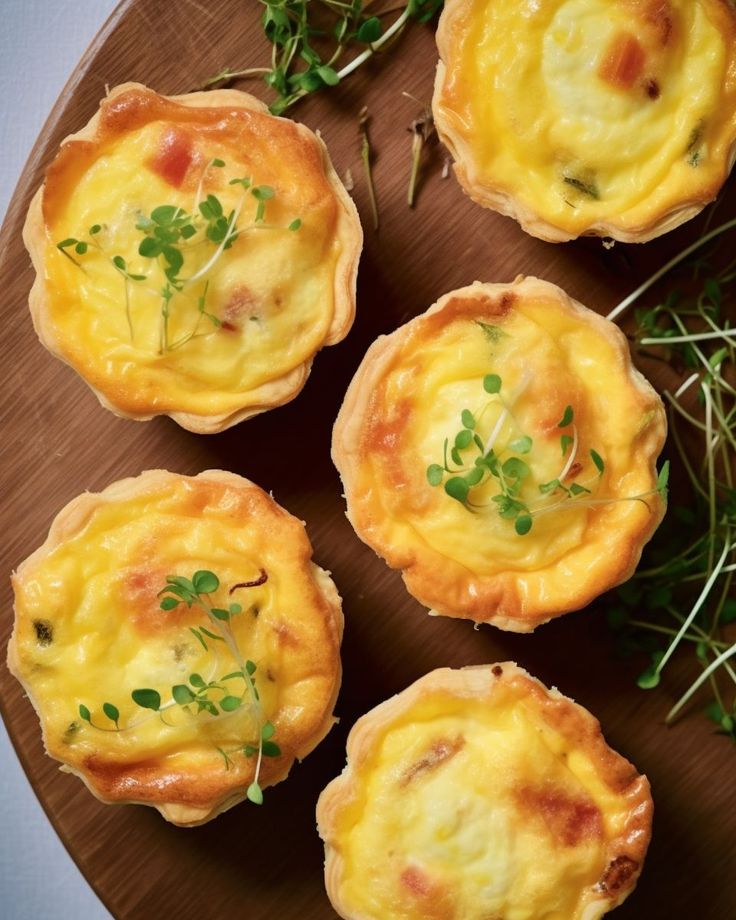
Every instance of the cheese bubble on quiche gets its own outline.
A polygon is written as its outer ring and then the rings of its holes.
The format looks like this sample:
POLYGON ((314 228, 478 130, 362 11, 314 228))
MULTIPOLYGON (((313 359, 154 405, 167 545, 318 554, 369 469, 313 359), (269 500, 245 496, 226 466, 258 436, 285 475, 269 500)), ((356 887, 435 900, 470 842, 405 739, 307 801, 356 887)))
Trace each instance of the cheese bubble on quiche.
POLYGON ((63 143, 31 205, 23 235, 37 274, 29 304, 40 342, 84 377, 105 407, 122 416, 142 420, 165 413, 193 432, 214 433, 293 398, 305 384, 315 352, 346 337, 354 319, 356 273, 363 237, 356 209, 332 166, 323 141, 303 125, 271 115, 255 97, 230 89, 165 98, 138 84, 126 84, 111 90, 90 122, 63 143))
POLYGON ((654 467, 666 435, 666 418, 660 398, 631 362, 626 338, 616 326, 570 298, 560 288, 534 278, 519 278, 512 284, 477 284, 446 294, 430 310, 372 344, 348 389, 333 432, 333 458, 343 480, 348 516, 359 537, 402 574, 409 592, 434 613, 492 623, 504 629, 525 632, 559 614, 582 608, 601 593, 629 578, 664 513, 667 469, 654 467))
POLYGON ((605 743, 599 723, 590 713, 554 689, 550 691, 512 662, 489 666, 435 670, 359 719, 348 737, 346 770, 322 792, 317 809, 318 828, 326 846, 325 885, 334 908, 343 920, 490 920, 596 920, 621 903, 632 891, 640 873, 651 834, 652 802, 647 779, 605 743))
POLYGON ((466 192, 479 203, 516 219, 529 234, 557 243, 590 233, 628 242, 645 242, 689 220, 716 196, 728 175, 736 153, 736 12, 729 0, 446 0, 436 36, 440 57, 432 106, 439 134, 455 158, 455 173, 466 192))
POLYGON ((179 825, 199 825, 246 798, 260 805, 264 788, 285 779, 294 761, 307 755, 329 731, 341 678, 340 647, 343 623, 339 596, 328 574, 311 561, 312 550, 303 525, 254 484, 231 473, 210 470, 191 478, 159 470, 117 482, 98 494, 85 493, 64 508, 52 524, 47 541, 14 572, 15 624, 8 650, 8 667, 22 684, 39 716, 47 753, 83 780, 95 796, 106 803, 138 803, 153 806, 168 820, 179 825))

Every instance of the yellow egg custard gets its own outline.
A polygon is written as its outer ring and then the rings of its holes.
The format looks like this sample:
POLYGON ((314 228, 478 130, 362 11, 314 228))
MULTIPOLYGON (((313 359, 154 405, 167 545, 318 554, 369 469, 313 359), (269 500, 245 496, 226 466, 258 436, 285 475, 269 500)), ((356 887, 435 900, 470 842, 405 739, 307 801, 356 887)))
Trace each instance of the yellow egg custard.
POLYGON ((438 132, 456 160, 455 171, 466 192, 479 203, 516 219, 528 233, 555 243, 590 234, 639 243, 669 231, 695 215, 716 196, 731 169, 736 151, 736 13, 729 0, 446 0, 436 37, 440 55, 433 106, 438 132))
POLYGON ((555 690, 550 691, 512 662, 489 666, 435 670, 358 720, 348 737, 346 770, 322 792, 317 809, 318 828, 326 846, 325 876, 328 895, 338 915, 349 920, 595 920, 622 902, 635 887, 651 835, 652 804, 648 780, 605 743, 598 721, 588 712, 555 690))
POLYGON ((304 125, 270 115, 263 104, 250 95, 230 89, 165 98, 138 84, 126 84, 110 91, 87 126, 64 142, 30 208, 23 235, 37 274, 29 304, 41 343, 81 374, 105 406, 119 415, 142 420, 164 413, 192 432, 213 433, 293 398, 305 384, 315 352, 346 337, 354 319, 356 273, 363 237, 356 209, 331 165, 324 143, 304 125))
POLYGON ((263 788, 285 779, 295 759, 306 756, 330 730, 341 677, 339 650, 343 623, 339 596, 328 574, 311 562, 312 549, 303 525, 254 484, 231 473, 211 470, 190 478, 160 470, 112 484, 100 494, 84 494, 67 505, 55 519, 45 544, 20 565, 14 576, 15 624, 8 650, 8 668, 22 683, 40 718, 46 752, 83 780, 95 796, 106 803, 140 803, 156 807, 167 820, 180 825, 199 825, 246 798, 260 804, 263 788))
POLYGON ((666 418, 660 398, 632 365, 626 339, 616 326, 568 297, 560 288, 534 278, 519 278, 512 284, 475 284, 443 296, 430 310, 371 345, 348 390, 333 433, 333 458, 343 480, 348 515, 358 535, 394 568, 401 569, 408 591, 435 613, 492 623, 504 629, 525 632, 555 616, 581 607, 632 575, 644 545, 664 515, 667 468, 658 475, 655 464, 666 434, 666 418))

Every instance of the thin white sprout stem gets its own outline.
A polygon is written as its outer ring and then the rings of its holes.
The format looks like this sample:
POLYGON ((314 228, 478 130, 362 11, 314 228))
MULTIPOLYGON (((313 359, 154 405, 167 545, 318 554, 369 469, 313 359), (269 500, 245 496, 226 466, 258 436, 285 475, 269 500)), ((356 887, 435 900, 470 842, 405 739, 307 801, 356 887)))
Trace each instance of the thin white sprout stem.
POLYGON ((493 429, 485 446, 486 455, 492 449, 509 414, 509 410, 504 407, 493 429))
POLYGON ((614 321, 621 315, 661 278, 665 276, 670 270, 711 240, 732 228, 736 227, 736 219, 732 219, 711 231, 674 257, 651 276, 622 301, 608 314, 607 319, 614 321))
POLYGON ((727 540, 721 555, 712 572, 690 612, 683 622, 680 629, 657 666, 655 673, 659 675, 673 654, 683 637, 690 627, 706 599, 719 575, 731 546, 727 540))
POLYGON ((674 395, 675 399, 679 398, 691 385, 699 379, 699 373, 695 371, 690 377, 685 380, 677 390, 674 395))
POLYGON ((693 426, 704 432, 707 430, 705 424, 697 419, 685 410, 680 404, 669 392, 665 391, 664 395, 672 407, 678 414, 689 422, 693 426))
POLYGON ((701 381, 701 390, 704 395, 706 408, 705 415, 706 430, 705 437, 708 448, 706 452, 706 459, 708 474, 709 511, 709 523, 711 539, 709 540, 708 559, 708 569, 712 568, 714 552, 713 536, 716 528, 716 489, 714 459, 714 453, 712 444, 713 436, 713 404, 709 386, 701 381))
POLYGON ((736 336, 736 328, 732 329, 727 329, 709 333, 707 332, 661 338, 643 338, 639 341, 641 345, 663 345, 687 343, 692 343, 720 338, 728 338, 736 336))
POLYGON ((672 708, 666 717, 665 722, 670 723, 697 691, 709 678, 718 668, 736 654, 736 643, 717 657, 711 663, 672 708))
POLYGON ((367 60, 383 45, 387 42, 398 32, 403 28, 409 17, 409 3, 402 14, 386 32, 364 52, 363 52, 338 72, 338 77, 342 80, 360 66, 363 62, 367 60))
MULTIPOLYGON (((712 367, 707 357, 698 346, 695 341, 691 341, 690 343, 706 372, 714 377, 722 387, 726 389, 730 394, 736 396, 736 392, 726 380, 722 376, 717 368, 712 367)), ((673 319, 682 333, 687 333, 687 327, 676 314, 672 314, 673 319)), ((728 342, 730 340, 724 339, 728 342)))
POLYGON ((193 275, 187 279, 183 279, 184 283, 191 284, 206 274, 219 258, 233 235, 232 231, 245 201, 246 196, 243 195, 234 212, 228 225, 227 231, 222 241, 215 252, 207 262, 193 275))
POLYGON ((563 482, 573 465, 578 449, 578 435, 577 426, 573 424, 573 442, 569 457, 561 472, 557 478, 560 482, 563 482))

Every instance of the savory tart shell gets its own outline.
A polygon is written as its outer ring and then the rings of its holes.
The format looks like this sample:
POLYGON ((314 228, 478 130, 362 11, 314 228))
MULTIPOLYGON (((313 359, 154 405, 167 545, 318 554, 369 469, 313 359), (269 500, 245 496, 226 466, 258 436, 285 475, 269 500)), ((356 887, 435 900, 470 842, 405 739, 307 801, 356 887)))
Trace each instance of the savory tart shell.
POLYGON ((156 469, 115 483, 98 494, 86 493, 70 502, 53 521, 47 540, 14 572, 15 624, 8 648, 8 667, 23 686, 40 719, 46 752, 81 779, 100 801, 111 804, 139 803, 155 807, 170 822, 184 826, 201 824, 243 800, 255 774, 256 757, 243 751, 245 743, 256 746, 262 720, 272 722, 279 755, 263 757, 258 780, 262 789, 284 780, 295 760, 303 758, 320 742, 335 722, 333 711, 341 681, 340 645, 344 623, 339 595, 328 573, 314 564, 305 528, 256 485, 232 473, 212 469, 191 478, 156 469), (199 570, 216 570, 222 584, 210 601, 223 607, 236 600, 244 608, 229 622, 241 654, 255 663, 254 677, 260 698, 260 715, 248 705, 215 714, 174 704, 171 687, 188 684, 192 672, 223 687, 210 695, 216 703, 226 692, 249 698, 236 678, 224 676, 239 666, 226 641, 211 639, 214 627, 198 605, 161 610, 161 591, 169 574, 187 577, 199 570), (149 688, 161 693, 161 713, 153 713, 130 702, 136 688, 149 688), (119 711, 115 725, 102 703, 112 703, 119 711), (85 723, 80 704, 92 715, 85 723))
POLYGON ((612 4, 591 0, 546 0, 533 4, 512 0, 446 0, 437 30, 438 62, 432 110, 439 135, 455 159, 455 174, 466 193, 479 204, 517 220, 528 234, 555 243, 591 234, 628 242, 644 242, 684 224, 715 198, 729 174, 736 155, 736 13, 728 0, 618 0, 612 4))
POLYGON ((467 920, 501 916, 523 904, 532 916, 565 916, 566 920, 595 920, 623 902, 636 885, 650 840, 653 807, 648 780, 605 742, 599 722, 586 710, 554 689, 550 690, 511 661, 494 665, 432 671, 358 720, 348 735, 346 769, 324 789, 317 806, 318 828, 326 849, 325 874, 327 893, 337 913, 346 920, 381 920, 388 916, 467 920))
MULTIPOLYGON (((123 417, 144 421, 163 413, 194 433, 215 433, 294 398, 306 383, 316 351, 343 340, 351 328, 355 312, 355 287, 363 235, 357 211, 332 165, 324 142, 304 125, 270 115, 266 106, 252 95, 228 89, 165 97, 135 82, 112 88, 87 126, 64 140, 29 208, 23 237, 37 275, 30 294, 30 312, 41 344, 83 376, 104 407, 123 417), (268 230, 254 230, 247 243, 256 253, 237 256, 242 261, 232 269, 226 265, 207 290, 203 280, 187 294, 186 317, 170 350, 157 349, 155 328, 136 329, 137 324, 156 323, 162 300, 153 282, 126 281, 108 264, 117 249, 122 217, 101 213, 97 199, 119 204, 129 225, 161 204, 174 204, 188 211, 211 192, 227 196, 236 208, 235 187, 243 198, 239 227, 255 201, 214 167, 225 160, 227 169, 252 171, 252 184, 270 182, 277 192, 265 209, 282 208, 275 234, 283 250, 269 249, 268 230), (83 274, 57 249, 59 241, 88 231, 81 219, 103 226, 81 257, 70 247, 64 253, 79 262, 97 257, 96 271, 83 274), (138 144, 146 162, 131 164, 125 143, 138 144), (94 247, 108 231, 111 224, 109 250, 94 247), (124 203, 126 181, 135 188, 134 201, 124 203), (295 214, 301 224, 295 232, 285 230, 295 214), (143 310, 125 298, 146 297, 143 310), (206 315, 218 311, 216 330, 206 315), (181 345, 194 328, 198 334, 181 345), (123 175, 113 182, 118 167, 123 175)), ((138 257, 139 240, 125 237, 128 272, 147 270, 152 263, 138 257)))
POLYGON ((349 519, 359 537, 402 574, 409 592, 434 613, 491 623, 503 629, 526 633, 555 616, 584 607, 597 596, 629 578, 665 511, 665 500, 657 488, 656 461, 666 436, 666 415, 660 398, 631 362, 627 341, 617 326, 573 300, 558 287, 535 278, 518 278, 511 284, 477 284, 446 294, 424 314, 372 343, 351 383, 334 426, 332 456, 342 478, 349 519), (465 507, 428 482, 428 465, 443 463, 443 438, 452 442, 464 406, 485 419, 473 433, 487 440, 504 435, 507 444, 522 433, 531 437, 535 448, 525 459, 532 466, 531 487, 522 495, 533 512, 533 529, 523 537, 516 534, 513 522, 501 518, 487 485, 482 507, 465 507), (592 492, 569 500, 559 491, 543 496, 541 486, 562 473, 562 466, 592 492), (560 452, 561 436, 575 429, 557 427, 568 405, 575 409, 577 461, 572 466, 560 452), (484 405, 483 376, 493 371, 502 376, 504 389, 496 410, 484 405), (606 467, 599 479, 591 459, 596 450, 606 467), (505 403, 503 393, 510 393, 515 406, 505 403))

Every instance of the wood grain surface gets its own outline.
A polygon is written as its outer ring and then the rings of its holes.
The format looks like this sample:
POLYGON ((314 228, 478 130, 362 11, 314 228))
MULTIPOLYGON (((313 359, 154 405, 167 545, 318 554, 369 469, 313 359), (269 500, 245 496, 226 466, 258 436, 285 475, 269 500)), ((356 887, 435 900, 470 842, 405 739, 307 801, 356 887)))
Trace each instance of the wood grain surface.
MULTIPOLYGON (((25 209, 61 139, 88 121, 108 85, 136 79, 166 94, 192 90, 224 65, 257 66, 269 58, 258 22, 262 7, 255 0, 182 1, 130 0, 118 8, 73 74, 35 146, 0 234, 0 275, 5 303, 0 359, 5 379, 2 413, 5 574, 41 543, 54 514, 75 495, 157 466, 187 474, 218 466, 251 478, 307 523, 317 562, 331 570, 345 601, 344 682, 337 710, 342 722, 286 782, 269 791, 263 808, 243 804, 200 829, 184 830, 167 825, 155 811, 139 806, 104 807, 43 753, 36 715, 5 667, 0 668, 3 714, 19 755, 45 809, 80 868, 112 913, 122 919, 247 917, 251 920, 325 920, 334 916, 323 889, 321 849, 313 814, 319 790, 343 768, 346 733, 359 715, 431 669, 513 659, 599 716, 609 742, 651 777, 656 809, 653 844, 638 889, 615 917, 723 920, 736 916, 736 891, 732 872, 736 819, 735 751, 729 742, 716 735, 696 707, 671 730, 661 721, 687 676, 669 677, 655 693, 641 693, 633 682, 644 662, 618 659, 601 609, 592 608, 541 627, 533 636, 514 636, 466 622, 431 617, 407 594, 400 579, 357 539, 345 517, 340 484, 329 455, 331 427, 348 383, 371 340, 423 311, 443 293, 476 280, 509 281, 519 273, 536 274, 565 287, 571 295, 604 314, 654 268, 696 236, 703 218, 645 247, 617 246, 606 252, 598 239, 557 246, 529 238, 514 223, 471 204, 453 178, 442 179, 443 148, 431 148, 415 210, 405 206, 411 139, 408 128, 418 109, 401 91, 430 100, 436 57, 432 27, 414 26, 390 53, 372 62, 340 87, 306 101, 292 115, 322 133, 340 176, 351 170, 367 236, 359 277, 357 322, 347 341, 318 355, 308 385, 295 401, 215 437, 191 435, 165 418, 142 424, 120 419, 103 410, 82 380, 41 348, 33 332, 26 302, 33 275, 20 236, 25 209), (382 226, 374 233, 359 159, 358 112, 365 104, 369 112, 382 226), (276 448, 284 432, 303 449, 298 465, 276 448)), ((3 576, 0 639, 4 648, 12 626, 12 596, 3 576)), ((735 212, 732 190, 719 205, 719 219, 735 212)), ((262 83, 240 84, 268 100, 262 83)))

